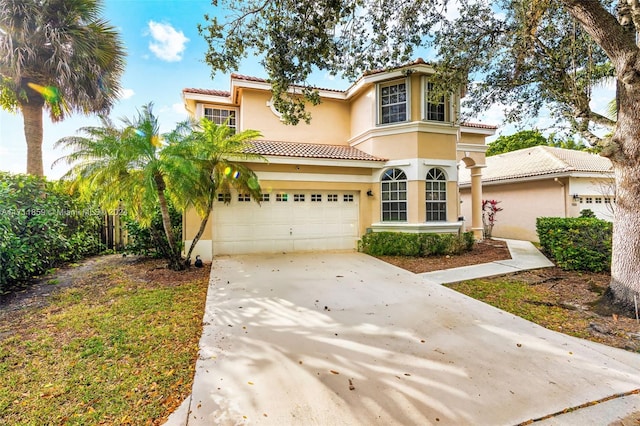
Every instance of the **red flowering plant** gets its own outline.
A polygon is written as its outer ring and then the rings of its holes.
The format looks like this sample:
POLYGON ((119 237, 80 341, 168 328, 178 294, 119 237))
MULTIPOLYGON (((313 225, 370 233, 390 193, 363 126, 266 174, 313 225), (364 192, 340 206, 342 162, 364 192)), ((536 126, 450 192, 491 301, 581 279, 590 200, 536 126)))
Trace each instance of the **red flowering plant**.
POLYGON ((496 214, 504 209, 497 206, 501 201, 493 200, 482 200, 482 216, 484 231, 484 236, 487 238, 491 238, 494 225, 496 221, 496 214))

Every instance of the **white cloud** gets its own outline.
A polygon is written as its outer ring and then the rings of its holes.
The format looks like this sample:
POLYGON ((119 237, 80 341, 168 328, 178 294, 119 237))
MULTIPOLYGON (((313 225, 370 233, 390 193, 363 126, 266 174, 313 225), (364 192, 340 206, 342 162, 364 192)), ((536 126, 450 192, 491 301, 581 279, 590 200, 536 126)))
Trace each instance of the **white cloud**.
POLYGON ((187 115, 188 117, 188 113, 183 103, 175 103, 173 104, 172 104, 171 108, 175 113, 186 117, 187 115))
POLYGON ((125 88, 121 90, 121 99, 129 99, 135 95, 135 94, 134 90, 125 88))
POLYGON ((160 59, 169 62, 176 62, 182 60, 182 54, 186 48, 186 44, 189 40, 182 31, 177 30, 167 23, 158 23, 154 21, 148 21, 149 33, 153 40, 149 44, 149 48, 154 55, 160 59))

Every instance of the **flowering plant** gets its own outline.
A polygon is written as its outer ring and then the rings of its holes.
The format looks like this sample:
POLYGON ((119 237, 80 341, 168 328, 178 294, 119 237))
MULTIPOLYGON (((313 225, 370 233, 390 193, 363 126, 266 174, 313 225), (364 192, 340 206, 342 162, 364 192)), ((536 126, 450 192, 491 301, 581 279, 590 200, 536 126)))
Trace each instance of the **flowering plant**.
POLYGON ((484 236, 487 238, 491 238, 494 225, 496 221, 496 216, 497 212, 504 210, 500 207, 497 206, 501 201, 493 200, 482 200, 482 216, 484 231, 484 236))

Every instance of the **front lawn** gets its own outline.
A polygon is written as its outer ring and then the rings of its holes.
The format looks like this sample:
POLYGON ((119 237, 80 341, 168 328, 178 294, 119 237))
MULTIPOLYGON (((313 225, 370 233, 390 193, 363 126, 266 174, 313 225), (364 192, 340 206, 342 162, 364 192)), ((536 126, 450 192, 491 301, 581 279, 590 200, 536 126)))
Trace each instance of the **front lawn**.
POLYGON ((640 352, 640 326, 635 318, 611 305, 604 295, 611 277, 606 273, 567 271, 555 267, 522 272, 498 277, 472 280, 446 285, 452 289, 553 330, 635 352, 640 352))
POLYGON ((208 267, 177 273, 161 268, 163 262, 110 256, 107 262, 99 262, 64 285, 59 278, 48 277, 46 282, 51 288, 49 294, 39 294, 37 303, 18 300, 0 304, 0 423, 16 425, 59 424, 160 424, 189 395, 193 378, 208 280, 208 267))

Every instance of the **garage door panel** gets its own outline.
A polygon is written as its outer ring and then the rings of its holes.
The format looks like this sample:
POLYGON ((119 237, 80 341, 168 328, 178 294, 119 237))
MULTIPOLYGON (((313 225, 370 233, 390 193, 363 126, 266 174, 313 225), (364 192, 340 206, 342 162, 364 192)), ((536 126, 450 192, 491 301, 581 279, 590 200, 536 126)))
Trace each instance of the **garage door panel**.
POLYGON ((339 249, 355 249, 358 236, 358 220, 359 216, 358 197, 356 192, 284 191, 272 191, 268 200, 258 204, 254 202, 238 202, 237 195, 233 195, 230 205, 219 203, 214 206, 213 235, 214 254, 233 254, 267 252, 328 250, 339 249), (288 193, 288 201, 276 201, 276 194, 288 193), (328 197, 328 193, 337 195, 337 202, 335 197, 328 197), (343 202, 345 198, 353 199, 353 202, 343 202), (304 201, 294 201, 294 194, 298 200, 304 199, 304 201))
POLYGON ((291 235, 293 239, 308 238, 322 238, 325 234, 325 226, 321 223, 310 223, 312 224, 299 225, 295 225, 291 227, 291 235))

